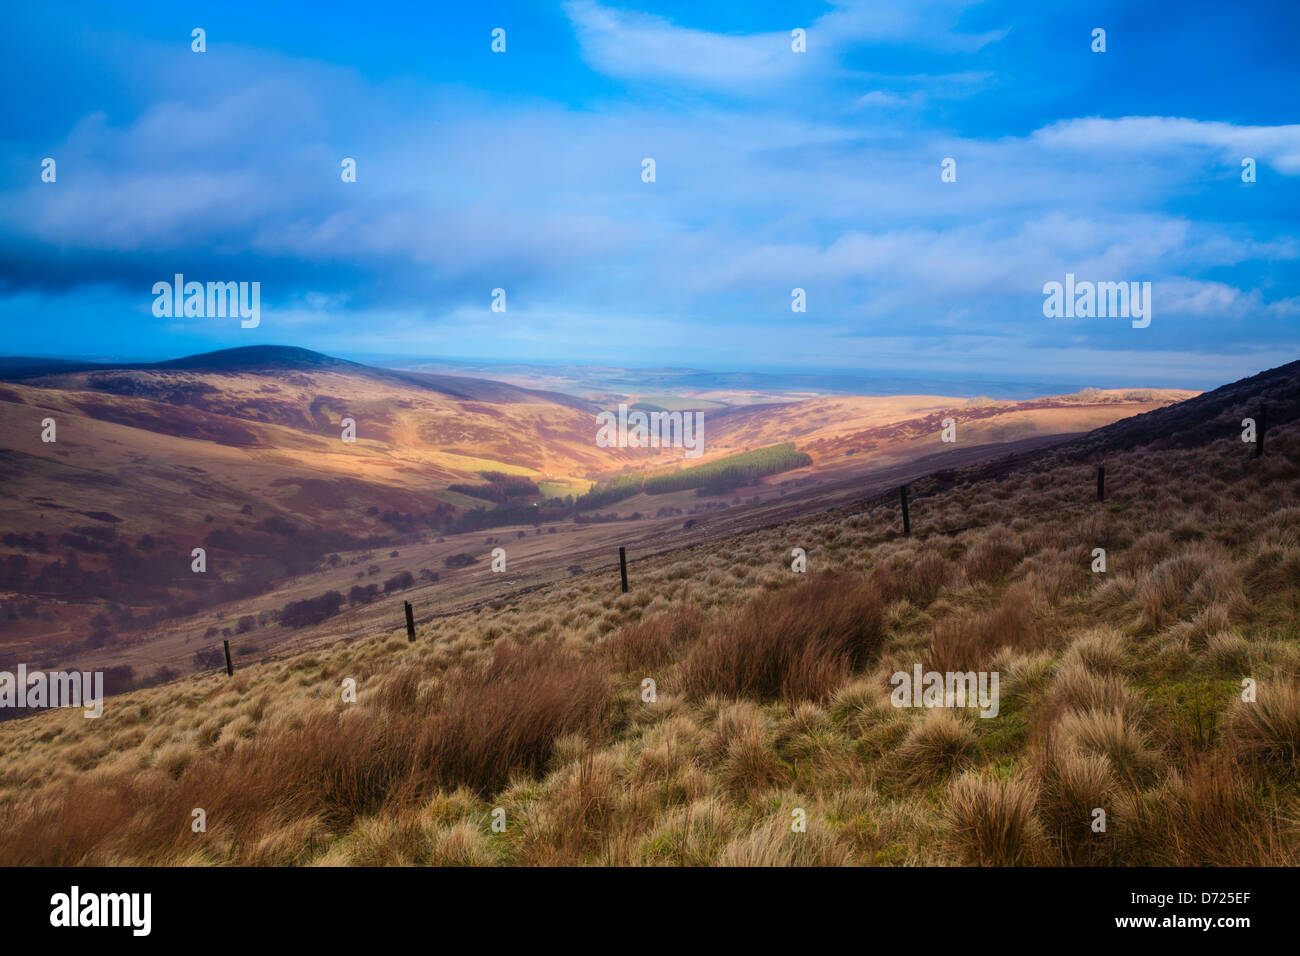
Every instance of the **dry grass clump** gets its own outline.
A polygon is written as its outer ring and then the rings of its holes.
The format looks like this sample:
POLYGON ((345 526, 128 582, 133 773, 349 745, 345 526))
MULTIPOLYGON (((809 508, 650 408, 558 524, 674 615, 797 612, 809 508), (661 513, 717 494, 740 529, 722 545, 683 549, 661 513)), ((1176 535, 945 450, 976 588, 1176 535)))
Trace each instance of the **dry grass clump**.
POLYGON ((890 598, 903 598, 918 608, 925 608, 937 598, 941 591, 954 581, 957 567, 936 549, 924 549, 919 555, 910 551, 894 556, 888 564, 879 566, 873 572, 872 579, 883 594, 890 598))
POLYGON ((1129 687, 1122 676, 1116 673, 1097 673, 1085 665, 1079 657, 1067 657, 1056 669, 1052 690, 1054 702, 1058 710, 1106 710, 1135 716, 1141 713, 1143 706, 1141 697, 1129 687))
POLYGON ((1169 532, 1162 531, 1148 531, 1139 536, 1124 556, 1124 564, 1138 574, 1146 573, 1175 551, 1175 544, 1169 532))
POLYGON ((1157 629, 1177 618, 1195 584, 1210 566, 1205 555, 1198 552, 1185 552, 1166 559, 1157 564, 1138 581, 1137 600, 1147 626, 1157 629))
POLYGON ((1220 670, 1237 673, 1243 672, 1249 665, 1251 649, 1250 643, 1239 634, 1229 631, 1213 634, 1206 644, 1206 655, 1220 670))
POLYGON ((1255 542, 1243 578, 1243 587, 1254 597, 1267 597, 1289 589, 1300 588, 1300 543, 1274 544, 1266 542, 1255 542))
POLYGON ((625 672, 649 672, 664 668, 678 659, 683 649, 700 636, 705 624, 705 618, 697 608, 689 605, 677 605, 668 612, 648 617, 626 626, 610 638, 604 645, 606 653, 625 672))
POLYGON ((711 731, 704 734, 702 741, 703 757, 714 770, 722 787, 732 794, 756 796, 771 787, 783 783, 787 777, 787 770, 776 750, 774 728, 771 721, 758 706, 748 701, 737 701, 723 704, 718 712, 711 731))
POLYGON ((719 771, 720 782, 730 793, 756 796, 771 788, 785 783, 788 775, 775 749, 772 735, 761 728, 750 726, 730 737, 719 771))
POLYGON ((892 706, 889 695, 882 681, 867 679, 856 679, 845 684, 834 693, 829 703, 829 716, 832 722, 851 738, 855 738, 883 724, 899 720, 901 716, 901 710, 892 706))
POLYGON ((1013 571, 1024 557, 1024 548, 1016 534, 1007 528, 998 526, 988 530, 968 553, 965 559, 964 566, 968 579, 973 582, 995 582, 1013 571))
POLYGON ((1089 709, 1085 711, 1073 711, 1064 715, 1058 725, 1060 740, 1066 746, 1080 752, 1106 757, 1115 771, 1130 781, 1142 780, 1153 770, 1159 758, 1145 733, 1121 711, 1089 709))
POLYGON ((1181 621, 1169 629, 1169 636, 1189 648, 1204 648, 1212 636, 1229 628, 1229 617, 1227 609, 1217 604, 1212 604, 1202 608, 1189 620, 1181 621))
POLYGON ((1094 613, 1108 617, 1118 615, 1129 610, 1137 589, 1137 582, 1134 576, 1125 572, 1108 571, 1105 575, 1094 575, 1095 578, 1100 578, 1090 595, 1090 603, 1094 613))
POLYGON ((626 797, 618 755, 612 751, 586 754, 556 771, 547 782, 547 800, 529 805, 522 824, 521 861, 524 865, 558 865, 575 859, 600 858, 617 863, 627 861, 610 857, 628 856, 629 848, 620 844, 620 819, 625 813, 626 797))
POLYGON ((927 662, 927 669, 943 672, 962 672, 985 669, 1000 649, 1031 650, 1041 646, 1041 636, 1034 618, 1032 597, 1024 587, 1014 587, 1007 590, 993 611, 961 614, 938 622, 934 627, 927 662))
POLYGON ((565 734, 582 733, 590 737, 601 736, 612 711, 611 683, 599 665, 549 644, 523 645, 500 645, 489 663, 464 670, 446 684, 444 703, 438 708, 427 733, 429 739, 426 760, 438 782, 448 786, 466 785, 487 794, 503 785, 513 771, 535 773, 545 767, 555 740, 565 734))
POLYGON ((1076 662, 1091 672, 1099 674, 1118 674, 1124 670, 1127 658, 1125 637, 1118 631, 1108 626, 1093 627, 1079 635, 1068 648, 1064 659, 1068 663, 1076 662))
POLYGON ((729 842, 737 812, 735 808, 713 797, 705 797, 694 801, 687 806, 671 808, 656 821, 637 853, 637 861, 653 865, 698 866, 713 865, 729 842))
POLYGON ((711 732, 705 734, 703 740, 703 750, 708 759, 714 762, 722 761, 735 741, 744 738, 751 739, 770 735, 770 727, 768 719, 760 707, 749 700, 719 703, 711 732))
POLYGON ((895 752, 895 768, 905 784, 911 786, 931 783, 955 771, 970 760, 977 741, 977 736, 969 721, 946 709, 933 709, 911 729, 895 752))
POLYGON ((748 832, 734 838, 723 848, 715 863, 721 866, 762 867, 808 867, 844 866, 853 864, 851 849, 824 824, 814 807, 801 803, 795 795, 787 795, 783 803, 790 806, 761 821, 748 832), (805 831, 794 830, 795 809, 805 811, 805 831))
POLYGON ((1101 809, 1109 819, 1114 814, 1117 783, 1108 757, 1103 754, 1081 752, 1053 741, 1046 748, 1036 769, 1040 790, 1038 809, 1067 861, 1092 862, 1096 857, 1101 843, 1100 834, 1093 830, 1095 810, 1101 809))
POLYGON ((436 827, 427 833, 427 858, 421 861, 426 865, 444 867, 478 867, 491 865, 496 861, 482 823, 468 819, 464 819, 448 826, 436 827))
POLYGON ((997 655, 990 664, 990 669, 999 673, 999 695, 1003 707, 1024 705, 1050 685, 1055 662, 1053 656, 1045 652, 1034 652, 1024 653, 1007 649, 997 655))
POLYGON ((1300 687, 1295 682, 1279 680, 1259 683, 1256 689, 1256 699, 1252 702, 1237 700, 1230 719, 1231 738, 1243 756, 1275 765, 1294 775, 1300 771, 1300 687))
POLYGON ((859 577, 829 575, 811 578, 807 583, 778 592, 761 594, 741 609, 721 618, 713 633, 692 646, 682 665, 682 687, 689 698, 698 699, 711 695, 759 700, 824 699, 878 654, 884 635, 883 602, 878 592, 859 577))
POLYGON ((948 789, 946 815, 954 851, 963 862, 972 865, 1024 865, 1034 863, 1041 853, 1042 828, 1033 811, 1038 797, 1038 789, 1027 777, 1013 777, 999 780, 976 772, 966 772, 954 780, 948 789))

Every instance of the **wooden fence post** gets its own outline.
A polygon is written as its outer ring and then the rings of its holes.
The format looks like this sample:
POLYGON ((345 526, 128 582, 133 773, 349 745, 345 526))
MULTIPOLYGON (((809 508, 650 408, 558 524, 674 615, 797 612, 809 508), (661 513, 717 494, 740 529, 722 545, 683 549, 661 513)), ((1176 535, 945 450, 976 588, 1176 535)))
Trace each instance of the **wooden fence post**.
POLYGON ((905 485, 900 487, 904 535, 910 537, 910 519, 907 486, 905 485))
POLYGON ((620 546, 619 552, 622 593, 628 593, 628 583, 626 557, 626 550, 624 546, 620 546))
POLYGON ((233 668, 228 640, 223 640, 227 675, 229 676, 233 676, 233 668))
POLYGON ((415 640, 415 628, 412 604, 408 601, 404 601, 405 619, 408 636, 408 640, 412 642, 415 640))

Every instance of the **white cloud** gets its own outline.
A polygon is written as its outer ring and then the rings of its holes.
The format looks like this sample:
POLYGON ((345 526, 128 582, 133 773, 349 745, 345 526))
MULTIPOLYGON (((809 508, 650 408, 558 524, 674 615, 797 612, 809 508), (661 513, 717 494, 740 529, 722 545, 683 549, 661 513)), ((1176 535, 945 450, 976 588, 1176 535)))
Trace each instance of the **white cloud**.
POLYGON ((969 34, 958 29, 959 20, 975 0, 838 0, 833 9, 808 23, 792 22, 769 31, 746 34, 718 33, 680 26, 663 17, 618 10, 590 0, 568 0, 563 7, 576 32, 585 61, 595 70, 614 77, 673 83, 733 93, 762 93, 809 72, 833 73, 846 50, 859 43, 915 44, 948 51, 975 51, 1006 36, 1006 29, 969 34), (805 29, 806 53, 798 54, 791 50, 793 28, 805 29))
POLYGON ((1268 164, 1286 175, 1300 175, 1300 125, 1264 126, 1240 126, 1223 122, 1174 117, 1133 116, 1116 119, 1093 118, 1071 119, 1053 124, 1034 133, 1032 140, 1050 148, 1106 153, 1124 156, 1166 154, 1198 148, 1214 151, 1222 161, 1235 166, 1246 156, 1268 164))
MULTIPOLYGON (((60 161, 57 190, 30 179, 0 195, 0 239, 10 251, 9 287, 68 288, 114 279, 132 295, 147 293, 146 270, 192 259, 219 269, 234 259, 263 271, 264 301, 294 321, 320 324, 339 311, 361 317, 379 339, 410 309, 432 330, 478 315, 491 287, 507 287, 513 316, 557 353, 601 335, 615 317, 670 343, 688 333, 722 352, 742 331, 748 347, 798 359, 827 354, 827 329, 845 331, 858 350, 830 351, 848 362, 870 355, 871 336, 905 327, 925 345, 959 332, 1053 347, 1067 341, 1096 345, 1097 328, 1026 323, 1039 310, 1042 283, 1072 272, 1084 279, 1158 282, 1156 339, 1184 318, 1186 339, 1210 350, 1226 339, 1213 325, 1259 318, 1275 341, 1290 341, 1297 308, 1294 286, 1274 273, 1300 254, 1300 241, 1267 224, 1196 218, 1167 201, 1206 179, 1206 148, 1228 159, 1247 142, 1263 162, 1289 162, 1297 127, 1243 127, 1181 119, 1071 120, 1020 137, 962 138, 899 124, 871 109, 822 120, 771 105, 566 108, 548 102, 504 103, 439 87, 419 90, 420 116, 388 112, 393 90, 284 59, 273 65, 289 93, 277 99, 252 79, 182 106, 167 97, 124 124, 92 113, 50 148, 60 161), (811 309, 790 333, 789 289, 806 287, 811 309), (359 156, 359 183, 339 183, 338 160, 359 156), (939 159, 957 157, 958 183, 939 182, 939 159), (640 182, 640 159, 657 158, 659 182, 640 182)), ((653 60, 656 43, 682 39, 664 20, 633 18, 642 57, 653 60)), ((731 54, 732 77, 764 67, 742 37, 731 54)), ((500 332, 478 321, 459 331, 465 349, 500 332)), ((924 92, 931 77, 920 73, 910 89, 924 92)), ((865 100, 888 105, 890 93, 876 92, 865 100)))
POLYGON ((587 0, 570 0, 564 7, 575 28, 584 57, 593 68, 610 75, 625 78, 649 78, 702 85, 706 87, 738 90, 758 84, 767 85, 790 78, 804 65, 800 55, 792 52, 789 32, 733 36, 680 27, 661 17, 618 11, 587 0))

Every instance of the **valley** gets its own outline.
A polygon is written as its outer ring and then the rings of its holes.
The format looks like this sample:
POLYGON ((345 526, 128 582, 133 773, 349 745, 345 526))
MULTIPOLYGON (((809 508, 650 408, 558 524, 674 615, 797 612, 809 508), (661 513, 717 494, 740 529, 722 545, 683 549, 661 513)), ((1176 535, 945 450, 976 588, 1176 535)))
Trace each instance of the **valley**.
POLYGON ((924 396, 819 396, 754 403, 751 396, 658 396, 656 400, 702 416, 706 436, 699 458, 679 448, 601 447, 597 440, 599 405, 580 397, 488 380, 370 367, 298 349, 236 349, 151 365, 117 367, 11 361, 0 369, 0 433, 8 446, 0 470, 0 656, 54 665, 128 668, 135 682, 191 671, 227 638, 249 659, 335 639, 343 631, 382 626, 410 599, 424 616, 501 599, 516 591, 608 565, 621 544, 635 557, 694 546, 820 508, 838 507, 937 469, 969 464, 1065 438, 1193 395, 1169 390, 1098 391, 1021 401, 924 396), (646 478, 790 443, 808 464, 765 477, 659 493, 636 492, 646 478), (278 621, 285 606, 338 591, 344 603, 327 619, 289 628, 278 621), (520 497, 484 500, 483 475, 510 476, 520 497), (485 559, 493 547, 506 548, 509 572, 494 575, 485 559), (585 503, 584 494, 621 485, 627 490, 585 503), (42 442, 40 422, 55 421, 57 440, 42 442), (943 421, 952 421, 957 442, 939 440, 943 421), (342 440, 344 419, 354 422, 355 442, 342 440), (193 573, 194 549, 202 549, 205 571, 193 573))

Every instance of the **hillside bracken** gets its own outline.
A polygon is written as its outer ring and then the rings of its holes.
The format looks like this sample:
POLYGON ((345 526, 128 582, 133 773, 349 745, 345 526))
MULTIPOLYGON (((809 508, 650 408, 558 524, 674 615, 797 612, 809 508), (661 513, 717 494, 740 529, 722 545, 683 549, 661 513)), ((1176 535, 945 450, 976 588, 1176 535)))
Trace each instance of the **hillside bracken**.
POLYGON ((1196 448, 1122 451, 1107 458, 1108 498, 1095 502, 1093 466, 1051 456, 1000 477, 953 484, 912 501, 913 536, 902 537, 893 506, 837 511, 635 564, 630 594, 618 594, 617 571, 596 572, 421 627, 413 645, 400 633, 357 637, 328 649, 109 698, 103 719, 52 711, 0 726, 0 864, 858 865, 923 864, 1296 865, 1300 849, 1300 428, 1270 430, 1266 456, 1254 460, 1234 436, 1196 448), (999 673, 1000 710, 893 707, 889 676, 922 668, 999 673), (791 571, 792 549, 807 551, 808 574, 791 571), (1094 548, 1106 549, 1106 572, 1093 572, 1094 548), (1243 678, 1255 681, 1255 701, 1242 700, 1243 678), (195 809, 205 811, 206 830, 194 832, 195 809))

